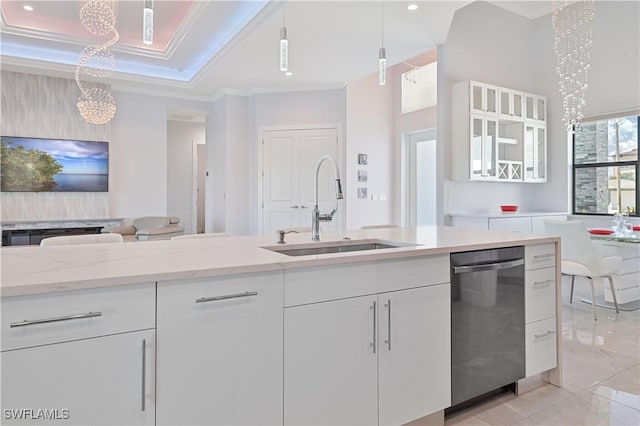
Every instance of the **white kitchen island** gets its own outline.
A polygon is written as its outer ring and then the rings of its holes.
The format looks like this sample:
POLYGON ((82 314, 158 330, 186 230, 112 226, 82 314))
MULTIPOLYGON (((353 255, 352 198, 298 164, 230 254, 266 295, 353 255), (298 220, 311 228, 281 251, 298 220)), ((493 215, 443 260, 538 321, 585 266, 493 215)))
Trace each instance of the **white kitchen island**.
MULTIPOLYGON (((540 303, 553 304, 542 322, 527 314, 527 334, 531 329, 532 341, 527 340, 527 375, 542 373, 548 381, 561 386, 560 339, 556 330, 560 330, 558 238, 442 227, 365 230, 321 235, 324 241, 362 240, 401 243, 402 247, 332 254, 289 256, 261 248, 275 245, 276 237, 257 236, 58 247, 15 247, 2 249, 2 406, 5 424, 28 424, 14 419, 21 415, 35 423, 58 417, 57 424, 401 424, 429 415, 442 416, 442 410, 450 405, 450 315, 449 254, 455 252, 525 245, 527 273, 525 301, 534 313, 540 310, 540 303), (556 296, 542 301, 535 293, 538 271, 551 271, 556 296)), ((287 247, 310 242, 310 234, 288 235, 287 247)))

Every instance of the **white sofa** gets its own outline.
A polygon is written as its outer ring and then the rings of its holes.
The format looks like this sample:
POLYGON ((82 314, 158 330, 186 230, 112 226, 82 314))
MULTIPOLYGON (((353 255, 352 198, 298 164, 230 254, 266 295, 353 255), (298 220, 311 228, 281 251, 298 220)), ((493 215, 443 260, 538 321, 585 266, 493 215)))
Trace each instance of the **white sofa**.
POLYGON ((147 216, 134 219, 130 226, 106 227, 102 229, 102 233, 116 233, 122 235, 124 241, 137 241, 156 240, 171 239, 172 237, 184 234, 184 227, 179 225, 180 219, 176 217, 162 216, 147 216))

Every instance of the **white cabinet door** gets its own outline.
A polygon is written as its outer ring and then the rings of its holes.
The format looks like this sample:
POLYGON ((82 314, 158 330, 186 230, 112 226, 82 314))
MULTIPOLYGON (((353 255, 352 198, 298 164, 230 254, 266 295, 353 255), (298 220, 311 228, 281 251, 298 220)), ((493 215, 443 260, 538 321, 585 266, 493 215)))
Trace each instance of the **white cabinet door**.
POLYGON ((542 96, 526 93, 525 94, 525 120, 529 122, 536 122, 540 124, 546 124, 546 98, 542 96))
POLYGON ((314 424, 319 425, 378 425, 377 355, 374 351, 377 337, 376 312, 376 296, 364 296, 295 307, 284 309, 284 425, 314 424))
POLYGON ((267 273, 158 283, 157 310, 158 361, 157 380, 158 397, 157 424, 199 424, 203 425, 282 424, 282 329, 283 313, 282 272, 267 273))
POLYGON ((524 92, 513 90, 500 87, 498 90, 499 118, 514 121, 522 121, 524 117, 524 92))
POLYGON ((432 286, 383 294, 378 295, 379 323, 379 425, 403 424, 445 408, 451 405, 451 352, 450 329, 450 284, 441 284, 432 286))
POLYGON ((147 330, 3 352, 0 356, 2 373, 1 381, 2 395, 3 424, 59 424, 90 425, 99 424, 122 425, 153 425, 155 421, 154 393, 155 388, 154 341, 154 330, 147 330), (12 417, 20 415, 19 409, 34 409, 32 413, 22 412, 22 416, 32 417, 32 421, 7 419, 7 409, 12 417), (35 417, 39 415, 58 416, 59 420, 54 417, 35 417), (49 410, 38 413, 36 409, 49 410))
POLYGON ((491 115, 497 115, 498 109, 497 110, 498 94, 498 88, 499 87, 483 83, 471 81, 469 90, 470 98, 470 112, 491 115))
POLYGON ((470 158, 471 162, 470 167, 471 172, 469 177, 473 180, 497 180, 497 119, 485 117, 473 114, 470 118, 470 150, 471 154, 470 158))
POLYGON ((524 143, 525 175, 525 181, 530 182, 546 182, 547 171, 546 160, 547 143, 546 130, 546 125, 527 123, 525 126, 524 143))

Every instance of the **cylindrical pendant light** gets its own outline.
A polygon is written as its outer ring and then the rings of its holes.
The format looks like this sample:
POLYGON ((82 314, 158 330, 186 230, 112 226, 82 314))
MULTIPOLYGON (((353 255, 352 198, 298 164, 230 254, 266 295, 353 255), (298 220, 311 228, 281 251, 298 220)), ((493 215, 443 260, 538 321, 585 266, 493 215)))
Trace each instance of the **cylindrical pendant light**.
POLYGON ((153 13, 154 15, 153 6, 153 0, 144 0, 143 19, 143 43, 149 45, 153 44, 153 33, 154 29, 153 22, 153 13))
POLYGON ((288 71, 288 45, 287 30, 285 20, 285 4, 283 1, 283 25, 280 31, 280 44, 279 55, 280 71, 288 71))
POLYGON ((379 85, 385 85, 386 83, 386 51, 383 47, 379 49, 379 85))
POLYGON ((381 46, 379 49, 379 64, 378 68, 379 78, 379 85, 386 85, 386 51, 384 47, 384 1, 381 1, 381 46))

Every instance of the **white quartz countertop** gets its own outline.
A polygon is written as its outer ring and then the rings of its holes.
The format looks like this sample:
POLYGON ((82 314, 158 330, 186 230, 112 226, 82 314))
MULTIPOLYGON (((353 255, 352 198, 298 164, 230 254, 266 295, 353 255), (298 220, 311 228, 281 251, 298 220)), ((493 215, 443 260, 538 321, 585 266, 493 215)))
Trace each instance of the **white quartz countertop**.
POLYGON ((522 217, 541 216, 555 216, 568 215, 567 212, 534 211, 523 211, 511 212, 494 211, 490 212, 463 212, 449 213, 448 216, 463 217, 488 218, 522 217))
MULTIPOLYGON (((321 234, 322 242, 339 241, 346 237, 356 240, 373 239, 417 245, 397 248, 293 257, 267 250, 260 247, 276 245, 277 236, 253 236, 133 242, 127 243, 57 246, 47 247, 31 246, 4 247, 0 249, 1 267, 0 295, 4 297, 108 286, 277 270, 428 255, 509 246, 554 242, 558 238, 497 231, 473 230, 449 227, 419 227, 378 229, 321 234)), ((288 246, 311 243, 311 233, 285 235, 288 246)))

